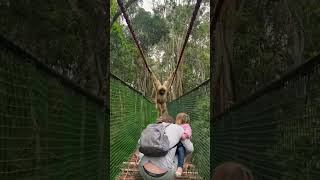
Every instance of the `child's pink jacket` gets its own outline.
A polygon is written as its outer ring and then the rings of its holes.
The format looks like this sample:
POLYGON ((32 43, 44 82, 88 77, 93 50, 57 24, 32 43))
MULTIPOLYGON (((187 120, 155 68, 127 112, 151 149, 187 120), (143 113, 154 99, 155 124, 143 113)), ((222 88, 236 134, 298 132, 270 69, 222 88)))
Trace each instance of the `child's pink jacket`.
POLYGON ((184 130, 184 134, 182 136, 182 140, 189 139, 190 139, 190 138, 192 134, 192 130, 190 125, 188 124, 181 124, 181 126, 184 130))

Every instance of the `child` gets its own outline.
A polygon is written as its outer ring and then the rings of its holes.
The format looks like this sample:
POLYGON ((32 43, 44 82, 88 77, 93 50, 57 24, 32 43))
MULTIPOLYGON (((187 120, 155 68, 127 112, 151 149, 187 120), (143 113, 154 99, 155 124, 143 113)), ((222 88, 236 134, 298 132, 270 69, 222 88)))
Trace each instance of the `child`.
MULTIPOLYGON (((190 120, 189 115, 188 115, 185 113, 179 113, 176 117, 176 124, 181 126, 184 130, 184 134, 182 135, 181 140, 183 140, 190 139, 192 134, 192 130, 190 124, 189 126, 190 120)), ((176 171, 176 176, 178 177, 182 175, 184 161, 185 153, 185 149, 183 145, 180 141, 177 146, 178 163, 178 167, 176 171)))

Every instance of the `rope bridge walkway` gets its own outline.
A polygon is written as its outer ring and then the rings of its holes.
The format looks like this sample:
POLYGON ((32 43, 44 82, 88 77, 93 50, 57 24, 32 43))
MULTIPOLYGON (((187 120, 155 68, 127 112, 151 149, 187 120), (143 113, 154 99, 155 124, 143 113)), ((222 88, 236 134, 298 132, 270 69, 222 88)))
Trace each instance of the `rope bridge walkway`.
MULTIPOLYGON (((137 148, 137 142, 141 132, 146 126, 146 125, 155 121, 156 111, 154 104, 150 100, 146 98, 139 92, 112 74, 110 82, 111 86, 111 100, 110 104, 111 118, 111 175, 111 179, 117 178, 124 179, 137 178, 137 166, 135 156, 130 156, 137 148), (132 173, 128 178, 128 171, 132 173), (127 165, 127 169, 122 167, 127 165), (131 163, 134 166, 130 167, 131 163), (130 160, 126 162, 129 158, 130 160)), ((189 179, 209 179, 210 175, 209 170, 209 145, 210 141, 209 120, 209 81, 206 82, 188 93, 188 96, 184 96, 168 104, 169 115, 174 116, 180 112, 184 112, 190 115, 192 120, 190 125, 194 127, 193 134, 195 150, 190 161, 186 162, 186 167, 182 178, 189 179), (190 170, 189 167, 195 167, 189 163, 194 163, 199 169, 199 177, 196 168, 192 168, 192 173, 187 174, 190 170)), ((170 83, 169 89, 171 87, 179 67, 182 61, 182 57, 196 18, 202 0, 197 0, 193 12, 189 25, 186 32, 184 42, 181 48, 177 64, 173 72, 173 79, 170 83)), ((127 23, 129 30, 143 60, 144 65, 152 77, 153 73, 149 67, 139 41, 133 29, 127 12, 122 0, 117 0, 119 6, 127 23)))
MULTIPOLYGON (((155 122, 156 118, 156 111, 154 103, 142 95, 142 93, 134 89, 129 85, 112 74, 111 79, 111 88, 110 92, 111 96, 110 103, 111 119, 110 117, 111 133, 111 150, 110 154, 111 160, 111 179, 140 179, 137 167, 137 158, 135 155, 138 140, 143 129, 149 124, 155 122)), ((209 152, 210 148, 209 99, 209 81, 206 81, 198 87, 192 90, 184 96, 168 104, 169 114, 174 117, 178 112, 185 112, 191 116, 191 125, 193 132, 192 140, 195 149, 191 156, 187 162, 181 179, 209 179, 210 175, 209 152)))
MULTIPOLYGON (((135 155, 139 152, 137 150, 130 158, 130 160, 126 162, 123 162, 123 167, 121 170, 121 174, 115 179, 120 180, 133 180, 142 179, 139 173, 138 166, 138 161, 139 159, 137 155, 135 155)), ((177 177, 176 179, 181 180, 197 180, 202 179, 199 175, 194 165, 192 164, 187 160, 186 161, 184 167, 183 172, 181 177, 177 177)))

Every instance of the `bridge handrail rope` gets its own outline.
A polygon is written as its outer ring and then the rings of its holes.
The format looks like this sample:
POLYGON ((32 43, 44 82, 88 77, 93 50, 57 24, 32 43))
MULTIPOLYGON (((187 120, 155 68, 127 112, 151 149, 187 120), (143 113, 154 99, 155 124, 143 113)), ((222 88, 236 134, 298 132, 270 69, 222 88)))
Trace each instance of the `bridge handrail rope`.
POLYGON ((6 179, 38 179, 39 177, 49 179, 61 179, 66 177, 65 172, 61 171, 61 168, 67 168, 70 172, 69 177, 74 173, 71 178, 76 179, 83 177, 89 177, 106 178, 107 174, 105 170, 106 154, 106 115, 104 102, 101 98, 94 95, 79 86, 44 63, 43 59, 37 57, 32 54, 32 51, 18 41, 15 42, 2 34, 0 34, 0 54, 1 58, 0 75, 0 114, 1 137, 4 141, 4 147, 1 147, 1 153, 6 155, 1 157, 1 164, 11 168, 0 168, 0 175, 6 179), (83 173, 76 173, 80 170, 83 173), (84 169, 89 171, 84 173, 84 169))
POLYGON ((206 84, 210 83, 210 79, 208 79, 204 81, 194 88, 185 93, 179 97, 169 102, 170 103, 174 102, 180 99, 181 98, 182 98, 191 93, 197 90, 202 87, 208 85, 206 84))
POLYGON ((98 103, 98 104, 103 106, 104 102, 103 98, 97 96, 85 89, 81 87, 71 80, 64 76, 59 73, 47 65, 40 61, 38 57, 36 57, 29 52, 25 49, 18 45, 17 44, 1 35, 0 36, 0 46, 2 46, 13 51, 14 52, 18 55, 22 57, 28 59, 23 59, 25 60, 34 63, 37 68, 41 69, 60 80, 60 82, 73 89, 77 91, 98 103))
POLYGON ((142 92, 136 89, 129 84, 128 83, 117 76, 111 73, 110 72, 110 76, 115 79, 122 83, 124 85, 128 87, 132 90, 136 92, 142 96, 148 101, 152 103, 154 102, 149 98, 145 96, 142 92))
POLYGON ((147 63, 145 56, 141 47, 140 42, 137 37, 135 33, 131 24, 131 22, 125 8, 122 0, 117 0, 119 6, 127 23, 128 26, 133 38, 138 49, 140 53, 143 60, 144 64, 150 74, 152 72, 147 63))
MULTIPOLYGON (((216 6, 215 5, 215 9, 213 15, 213 23, 212 21, 211 26, 210 29, 212 35, 216 27, 216 24, 218 20, 224 0, 218 0, 218 2, 216 6)), ((183 94, 183 95, 170 102, 173 102, 196 90, 203 86, 204 86, 209 83, 211 79, 208 79, 206 80, 196 87, 183 94)), ((186 45, 186 40, 185 43, 186 45)), ((196 7, 197 9, 197 6, 196 7)), ((190 30, 191 32, 191 29, 190 30)))
POLYGON ((297 74, 300 73, 307 73, 308 70, 320 64, 320 54, 319 54, 314 57, 306 61, 301 63, 294 66, 280 77, 281 78, 272 81, 259 89, 250 95, 249 95, 241 100, 237 103, 231 106, 222 112, 218 114, 213 116, 214 121, 218 120, 220 118, 229 112, 240 107, 249 103, 262 96, 267 92, 273 91, 274 90, 278 88, 297 74))

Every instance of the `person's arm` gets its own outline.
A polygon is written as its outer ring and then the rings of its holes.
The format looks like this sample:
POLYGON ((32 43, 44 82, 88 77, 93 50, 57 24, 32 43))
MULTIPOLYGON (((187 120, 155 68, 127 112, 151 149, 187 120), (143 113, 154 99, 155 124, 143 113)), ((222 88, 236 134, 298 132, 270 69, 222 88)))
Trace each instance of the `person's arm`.
POLYGON ((183 145, 185 148, 187 154, 192 153, 194 151, 194 147, 192 141, 191 143, 190 139, 186 139, 186 140, 181 141, 183 145))
POLYGON ((181 139, 183 140, 188 139, 190 139, 192 134, 192 130, 190 125, 188 124, 183 124, 184 128, 184 134, 183 134, 181 139))
POLYGON ((185 128, 186 127, 184 131, 185 135, 186 133, 187 138, 190 138, 192 134, 192 130, 190 125, 189 124, 186 124, 185 128))
POLYGON ((191 139, 187 139, 183 140, 181 139, 184 133, 184 129, 180 126, 175 124, 174 125, 177 129, 173 132, 178 133, 175 135, 179 135, 176 137, 178 138, 176 143, 178 143, 180 140, 184 146, 187 153, 192 153, 194 150, 193 143, 189 140, 191 139))
POLYGON ((139 137, 137 148, 139 150, 134 153, 135 157, 136 155, 137 162, 136 160, 137 164, 139 164, 141 160, 144 155, 144 154, 139 151, 140 143, 140 138, 139 137))
POLYGON ((181 138, 181 140, 184 140, 189 138, 188 134, 184 133, 181 138))

